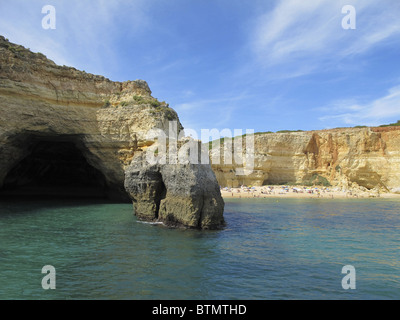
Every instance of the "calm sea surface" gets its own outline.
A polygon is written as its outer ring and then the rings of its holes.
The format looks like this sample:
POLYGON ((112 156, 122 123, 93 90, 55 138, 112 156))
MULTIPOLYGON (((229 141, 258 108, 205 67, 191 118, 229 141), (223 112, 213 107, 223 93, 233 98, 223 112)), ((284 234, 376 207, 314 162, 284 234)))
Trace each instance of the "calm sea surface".
POLYGON ((12 203, 0 202, 0 299, 400 299, 400 202, 389 200, 356 200, 236 199, 226 200, 225 217, 227 224, 225 230, 215 231, 177 230, 141 223, 134 217, 131 205, 81 201, 51 201, 12 203), (341 283, 344 276, 341 272, 344 265, 353 265, 356 270, 356 290, 343 290, 341 283), (56 268, 56 290, 43 290, 41 284, 44 275, 40 271, 47 264, 56 268))

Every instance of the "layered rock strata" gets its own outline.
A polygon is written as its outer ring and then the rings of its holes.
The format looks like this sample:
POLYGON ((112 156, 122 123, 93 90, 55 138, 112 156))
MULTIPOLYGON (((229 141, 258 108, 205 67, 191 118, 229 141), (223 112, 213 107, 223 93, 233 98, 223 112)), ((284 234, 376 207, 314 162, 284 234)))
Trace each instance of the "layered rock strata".
MULTIPOLYGON (((222 157, 219 164, 213 164, 213 169, 221 186, 235 187, 243 184, 256 186, 272 184, 286 184, 329 185, 350 188, 378 189, 383 192, 395 192, 400 190, 400 127, 394 127, 378 128, 348 128, 303 132, 255 134, 254 139, 254 169, 249 175, 236 175, 237 169, 243 167, 243 164, 225 164, 222 157)), ((212 157, 215 150, 210 152, 212 157)))
MULTIPOLYGON (((146 164, 140 160, 140 154, 157 141, 148 137, 148 132, 153 129, 160 129, 168 135, 170 121, 176 121, 178 133, 182 128, 178 116, 165 102, 161 102, 151 96, 151 91, 146 82, 141 80, 122 82, 114 82, 101 76, 92 75, 69 67, 59 66, 39 53, 33 53, 21 46, 11 43, 0 35, 0 192, 13 188, 30 186, 32 190, 42 183, 45 176, 49 180, 49 173, 65 172, 69 163, 64 159, 69 150, 79 153, 83 156, 66 156, 77 165, 82 172, 90 166, 96 171, 90 176, 103 179, 108 196, 126 199, 133 197, 140 217, 145 218, 147 214, 143 208, 148 207, 144 199, 135 195, 134 181, 125 180, 125 174, 132 164, 136 168, 147 170, 146 164), (29 159, 37 164, 22 168, 24 163, 29 163, 29 159), (125 191, 124 182, 130 187, 129 192, 125 191), (55 159, 46 159, 51 157, 52 151, 55 159)), ((223 202, 219 193, 214 194, 215 202, 209 204, 206 197, 196 199, 197 195, 208 192, 204 184, 195 185, 205 176, 216 184, 215 177, 210 169, 203 166, 186 167, 178 166, 168 169, 168 173, 153 176, 156 182, 164 185, 168 192, 162 204, 166 216, 165 220, 175 220, 191 227, 207 228, 216 226, 212 217, 215 214, 219 222, 223 209, 223 202), (195 192, 180 194, 173 182, 174 176, 170 176, 174 171, 181 184, 189 189, 197 188, 195 192), (193 207, 176 210, 177 217, 173 219, 174 211, 172 203, 177 207, 179 200, 182 206, 193 202, 193 207), (191 221, 197 219, 196 223, 191 221)), ((162 214, 157 218, 165 219, 162 214)), ((73 181, 81 181, 82 177, 73 181)), ((61 175, 67 179, 67 174, 61 175)))

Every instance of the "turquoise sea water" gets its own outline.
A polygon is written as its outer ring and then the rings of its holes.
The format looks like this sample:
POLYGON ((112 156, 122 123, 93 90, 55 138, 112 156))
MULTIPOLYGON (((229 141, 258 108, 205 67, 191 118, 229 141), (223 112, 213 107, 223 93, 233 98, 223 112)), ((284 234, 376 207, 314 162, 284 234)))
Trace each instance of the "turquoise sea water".
POLYGON ((225 229, 217 231, 177 230, 138 222, 129 204, 95 203, 88 201, 31 201, 16 203, 0 202, 0 299, 377 299, 400 299, 400 202, 392 200, 260 199, 226 199, 225 217, 227 224, 225 229), (44 275, 40 272, 44 265, 53 265, 56 270, 56 290, 43 290, 41 284, 44 275), (341 283, 344 276, 341 272, 344 265, 353 265, 356 270, 356 290, 343 290, 341 283))

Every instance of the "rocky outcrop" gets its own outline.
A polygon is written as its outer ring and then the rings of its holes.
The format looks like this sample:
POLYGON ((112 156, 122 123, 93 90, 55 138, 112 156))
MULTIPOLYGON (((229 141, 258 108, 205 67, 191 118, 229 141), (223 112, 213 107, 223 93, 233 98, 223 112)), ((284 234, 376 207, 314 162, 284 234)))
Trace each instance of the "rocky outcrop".
POLYGON ((187 226, 192 228, 213 229, 219 228, 224 224, 223 213, 224 204, 216 178, 209 164, 192 164, 187 161, 179 161, 179 164, 150 164, 146 159, 146 153, 142 152, 134 157, 131 165, 126 172, 125 188, 130 194, 134 201, 136 215, 149 221, 161 221, 168 225, 181 226, 187 226))
POLYGON ((339 186, 344 188, 357 187, 368 189, 378 189, 383 192, 399 190, 400 184, 400 127, 388 127, 384 128, 348 128, 303 132, 255 134, 254 139, 254 171, 248 175, 237 175, 235 171, 243 165, 225 165, 222 158, 220 164, 213 164, 213 169, 221 186, 235 187, 242 184, 255 186, 273 184, 304 184, 311 185, 315 184, 339 186))
MULTIPOLYGON (((94 169, 91 176, 104 182, 109 196, 127 199, 132 192, 127 192, 124 187, 125 175, 132 162, 152 172, 144 163, 138 160, 142 152, 155 143, 156 139, 147 137, 151 129, 160 129, 168 135, 169 121, 176 121, 178 133, 182 130, 178 115, 165 102, 161 102, 151 96, 151 92, 146 82, 141 80, 122 82, 114 82, 101 76, 92 75, 69 67, 57 65, 39 53, 33 53, 21 46, 11 43, 0 35, 0 192, 13 188, 30 186, 34 190, 52 172, 65 172, 69 161, 65 161, 66 149, 83 155, 67 157, 83 172, 89 166, 94 169), (55 156, 46 163, 50 153, 50 149, 55 156), (21 162, 33 164, 22 168, 21 162)), ((195 191, 178 196, 179 190, 174 191, 173 182, 174 177, 168 174, 175 170, 180 183, 190 189, 195 189, 193 183, 201 182, 203 176, 213 179, 208 168, 200 166, 196 167, 178 167, 162 174, 149 174, 155 179, 154 183, 167 186, 170 194, 176 198, 175 202, 167 197, 162 205, 169 220, 173 214, 172 203, 178 203, 178 197, 183 206, 187 201, 202 209, 193 209, 198 224, 192 223, 193 217, 183 217, 187 213, 182 207, 176 220, 185 225, 204 227, 214 225, 208 217, 215 214, 219 222, 223 205, 219 198, 213 204, 205 205, 203 200, 196 203, 196 196, 206 191, 200 183, 195 191)), ((145 207, 150 210, 148 214, 152 217, 150 208, 144 198, 135 197, 135 205, 141 217, 146 218, 145 207)), ((156 197, 153 201, 158 202, 159 193, 149 193, 147 198, 156 197)), ((127 186, 134 188, 133 179, 127 186)), ((65 185, 72 182, 72 178, 64 183, 65 185)), ((68 179, 68 174, 63 174, 64 179, 68 179)))

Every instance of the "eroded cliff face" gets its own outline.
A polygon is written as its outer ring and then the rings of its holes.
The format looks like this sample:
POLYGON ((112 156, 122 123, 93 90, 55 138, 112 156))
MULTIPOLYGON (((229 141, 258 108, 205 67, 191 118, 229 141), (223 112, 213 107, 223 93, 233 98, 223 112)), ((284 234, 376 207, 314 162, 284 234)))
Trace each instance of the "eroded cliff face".
POLYGON ((271 184, 330 184, 334 186, 372 189, 397 192, 400 188, 400 127, 388 127, 384 128, 350 128, 303 132, 258 134, 254 136, 254 171, 248 175, 236 175, 236 169, 243 165, 224 165, 223 158, 220 165, 213 164, 213 169, 221 186, 235 187, 242 184, 255 186, 271 184))
MULTIPOLYGON (((72 183, 72 178, 68 180, 71 163, 83 174, 90 167, 94 168, 91 180, 102 180, 109 196, 128 199, 130 193, 125 190, 125 174, 135 155, 139 154, 155 143, 154 139, 147 136, 150 129, 159 128, 168 135, 169 121, 176 121, 178 132, 182 130, 178 115, 164 102, 160 102, 151 96, 151 92, 146 82, 141 80, 122 82, 113 82, 103 77, 90 74, 68 67, 58 66, 41 54, 33 53, 21 46, 13 44, 0 35, 0 191, 29 186, 33 189, 46 182, 49 176, 59 174, 69 181, 64 184, 72 183), (69 156, 69 152, 79 152, 82 156, 69 156)), ((74 183, 81 181, 81 177, 75 177, 74 183)), ((215 209, 219 216, 221 211, 220 207, 215 209)), ((161 182, 168 184, 160 175, 161 182)))

